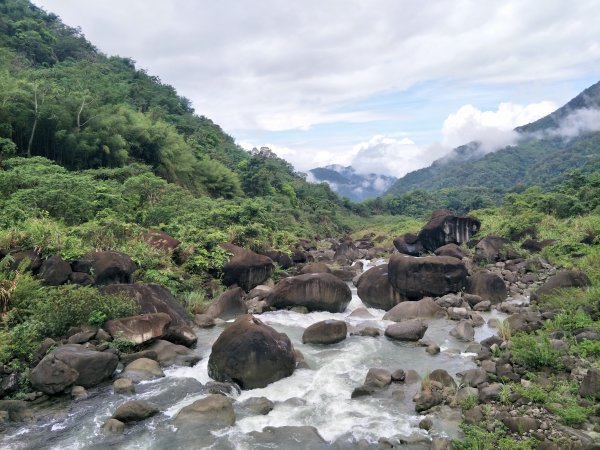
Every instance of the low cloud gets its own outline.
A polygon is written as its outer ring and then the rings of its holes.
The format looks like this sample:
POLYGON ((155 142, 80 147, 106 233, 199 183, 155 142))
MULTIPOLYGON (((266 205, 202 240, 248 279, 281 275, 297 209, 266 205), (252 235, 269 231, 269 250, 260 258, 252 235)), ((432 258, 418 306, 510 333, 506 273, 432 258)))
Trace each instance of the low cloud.
POLYGON ((600 110, 596 109, 587 108, 575 111, 566 116, 559 124, 558 128, 552 129, 545 133, 552 136, 558 136, 568 138, 573 138, 585 133, 600 131, 600 110))

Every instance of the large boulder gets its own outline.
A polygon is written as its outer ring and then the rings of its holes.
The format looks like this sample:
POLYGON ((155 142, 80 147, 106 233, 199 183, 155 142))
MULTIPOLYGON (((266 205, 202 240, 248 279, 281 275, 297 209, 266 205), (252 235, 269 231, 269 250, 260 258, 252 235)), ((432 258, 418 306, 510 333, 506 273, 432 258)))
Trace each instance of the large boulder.
POLYGON ((41 266, 38 275, 43 281, 44 285, 54 286, 58 286, 67 282, 72 272, 70 264, 57 255, 49 258, 44 261, 41 266))
POLYGON ((327 264, 320 262, 315 262, 317 263, 312 263, 305 266, 300 270, 300 274, 319 273, 330 273, 332 272, 330 268, 327 264))
POLYGON ((469 241, 473 235, 479 231, 481 225, 478 219, 468 216, 457 216, 447 210, 439 209, 434 211, 430 220, 420 231, 418 237, 425 250, 432 252, 444 245, 450 243, 459 244, 469 241))
POLYGON ((244 315, 236 320, 233 324, 222 333, 213 345, 208 364, 208 372, 210 377, 218 381, 232 381, 238 384, 243 389, 262 388, 275 381, 291 375, 295 368, 295 359, 294 350, 290 340, 286 335, 277 331, 251 315, 244 315))
POLYGON ((24 269, 33 272, 34 274, 38 272, 42 264, 42 260, 39 251, 35 250, 27 250, 23 251, 19 251, 9 252, 12 259, 8 266, 9 270, 14 271, 18 269, 23 262, 23 261, 27 261, 26 266, 25 264, 24 269))
POLYGON ((165 375, 157 361, 147 358, 139 358, 129 363, 120 375, 120 377, 129 379, 136 382, 165 377, 165 375))
POLYGON ((85 257, 73 263, 73 271, 77 272, 92 273, 97 285, 104 285, 124 283, 127 284, 132 282, 132 275, 137 269, 137 265, 129 256, 123 253, 112 251, 89 252, 85 257))
POLYGON ((175 419, 175 425, 178 427, 199 427, 213 429, 219 429, 231 426, 235 424, 235 413, 232 405, 232 401, 226 396, 215 394, 211 394, 204 398, 196 401, 180 410, 175 419))
POLYGON ((543 285, 532 294, 531 299, 536 300, 542 296, 547 295, 558 289, 562 289, 576 287, 586 287, 591 286, 591 281, 584 272, 573 270, 562 270, 549 278, 543 285))
POLYGON ((323 273, 306 274, 293 277, 289 277, 282 280, 275 286, 266 298, 268 305, 277 308, 282 308, 298 306, 304 306, 310 311, 318 311, 343 312, 351 300, 352 295, 350 289, 347 284, 331 274, 323 273))
POLYGON ((148 348, 148 350, 155 352, 157 356, 157 361, 164 367, 172 365, 187 366, 193 366, 202 358, 185 346, 172 343, 165 340, 158 339, 151 344, 148 348))
POLYGON ((385 331, 385 336, 393 340, 410 341, 417 341, 422 339, 428 327, 424 322, 418 319, 414 319, 394 324, 388 326, 385 331))
POLYGON ((250 250, 239 247, 232 244, 221 244, 221 247, 233 255, 223 267, 223 283, 228 286, 236 284, 246 292, 266 281, 274 273, 274 265, 272 260, 266 256, 255 253, 250 250))
POLYGON ((141 421, 153 416, 159 412, 157 406, 144 400, 133 400, 125 402, 118 407, 111 417, 124 423, 141 421))
POLYGON ((476 245, 475 248, 474 262, 484 264, 507 260, 511 256, 518 256, 510 254, 512 253, 508 246, 508 240, 497 236, 487 236, 479 241, 476 245))
POLYGON ((335 253, 333 257, 334 261, 342 262, 346 263, 351 262, 359 258, 360 255, 358 250, 350 238, 346 238, 337 245, 335 249, 335 253))
POLYGON ((72 383, 86 388, 94 386, 111 377, 118 364, 118 357, 112 352, 101 352, 89 349, 77 344, 69 344, 60 347, 45 356, 35 368, 31 371, 30 380, 33 387, 45 393, 53 394, 61 391, 60 387, 66 384, 74 376, 74 370, 78 375, 72 383), (66 367, 72 369, 73 371, 67 370, 66 367))
POLYGON ((312 344, 332 344, 340 342, 346 339, 347 331, 347 327, 346 322, 338 320, 325 320, 313 324, 306 328, 302 337, 302 342, 312 344))
POLYGON ((244 299, 244 291, 238 287, 229 290, 225 292, 214 301, 203 314, 213 319, 218 318, 225 320, 231 319, 247 313, 248 311, 244 299))
POLYGON ((357 294, 364 304, 370 307, 381 309, 388 311, 396 305, 405 300, 394 288, 389 281, 388 272, 388 264, 383 264, 371 268, 362 274, 358 280, 357 285, 357 294))
POLYGON ((600 370, 592 368, 588 370, 580 386, 579 395, 583 397, 591 397, 596 400, 600 400, 600 370))
POLYGON ((507 299, 508 294, 505 283, 501 277, 493 273, 487 272, 475 272, 467 281, 466 291, 467 293, 479 296, 484 301, 489 301, 493 304, 500 303, 507 299))
POLYGON ((449 256, 454 257, 461 260, 464 256, 462 249, 458 245, 453 243, 448 244, 444 245, 435 250, 434 254, 437 256, 449 256))
POLYGON ((142 234, 144 241, 152 247, 169 252, 171 252, 177 248, 181 243, 180 241, 164 232, 159 230, 150 230, 147 232, 142 234))
POLYGON ((153 314, 140 315, 107 321, 104 326, 104 329, 109 332, 113 339, 121 338, 138 345, 163 337, 167 332, 168 328, 172 321, 169 315, 164 313, 151 313, 153 314))
POLYGON ((419 239, 418 235, 411 233, 406 233, 394 239, 393 243, 395 247, 400 253, 409 255, 414 256, 420 256, 424 252, 424 248, 419 239))
POLYGON ((267 251, 260 254, 268 257, 282 269, 285 270, 291 268, 294 264, 292 257, 286 253, 277 250, 267 251))
POLYGON ((444 318, 446 315, 445 311, 429 296, 418 301, 405 301, 395 306, 384 315, 383 319, 398 322, 414 319, 435 319, 444 318))
POLYGON ((390 258, 388 275, 391 285, 402 295, 411 299, 417 299, 427 296, 437 297, 453 292, 459 292, 465 284, 468 272, 466 268, 462 262, 453 257, 441 256, 415 257, 396 254, 390 258))

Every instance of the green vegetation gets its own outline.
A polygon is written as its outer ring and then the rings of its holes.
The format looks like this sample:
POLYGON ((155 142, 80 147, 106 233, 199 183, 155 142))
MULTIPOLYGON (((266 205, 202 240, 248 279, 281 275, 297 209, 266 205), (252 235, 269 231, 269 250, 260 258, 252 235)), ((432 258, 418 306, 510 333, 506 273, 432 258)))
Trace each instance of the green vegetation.
POLYGON ((495 431, 490 432, 476 425, 472 425, 462 424, 461 428, 465 436, 463 440, 455 440, 451 443, 456 450, 494 450, 498 449, 505 450, 532 450, 537 448, 537 441, 532 438, 525 439, 520 441, 515 441, 514 439, 500 423, 496 423, 495 431))

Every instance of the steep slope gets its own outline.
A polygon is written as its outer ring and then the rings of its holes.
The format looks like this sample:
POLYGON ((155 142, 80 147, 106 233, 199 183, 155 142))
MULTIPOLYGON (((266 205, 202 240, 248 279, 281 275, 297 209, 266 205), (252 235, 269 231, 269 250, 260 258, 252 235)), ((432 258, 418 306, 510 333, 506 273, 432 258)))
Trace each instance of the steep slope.
POLYGON ((568 171, 579 169, 585 172, 596 170, 600 167, 600 132, 596 131, 598 127, 590 129, 578 129, 578 121, 585 120, 585 113, 594 112, 600 108, 600 81, 584 91, 553 113, 535 122, 515 129, 522 136, 516 145, 504 148, 492 153, 484 154, 479 151, 479 145, 475 142, 457 148, 428 167, 410 173, 398 180, 385 194, 392 195, 400 195, 415 189, 432 190, 465 186, 481 186, 493 189, 509 190, 519 185, 533 183, 547 186, 560 182, 568 171))
POLYGON ((328 166, 316 168, 309 171, 310 176, 308 180, 328 184, 332 190, 341 196, 346 197, 354 201, 361 201, 379 196, 389 188, 397 178, 373 173, 367 174, 358 174, 352 166, 330 165, 328 166))

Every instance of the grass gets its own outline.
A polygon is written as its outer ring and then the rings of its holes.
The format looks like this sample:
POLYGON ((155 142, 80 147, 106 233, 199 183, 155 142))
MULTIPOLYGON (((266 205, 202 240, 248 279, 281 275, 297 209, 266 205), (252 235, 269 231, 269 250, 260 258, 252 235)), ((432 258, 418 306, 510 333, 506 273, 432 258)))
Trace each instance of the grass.
POLYGON ((498 328, 498 334, 501 339, 506 342, 510 341, 512 336, 511 328, 509 322, 506 320, 500 320, 498 323, 497 330, 498 328))
POLYGON ((348 224, 353 231, 351 235, 354 240, 359 239, 366 235, 374 234, 377 236, 382 236, 386 238, 383 241, 376 243, 376 246, 387 247, 393 246, 393 239, 407 232, 418 233, 426 221, 416 219, 409 217, 386 215, 378 215, 366 218, 360 217, 353 218, 351 223, 348 224))
POLYGON ((508 434, 507 429, 498 422, 493 432, 488 431, 476 425, 461 424, 461 428, 465 436, 462 440, 453 440, 452 443, 455 450, 534 450, 537 446, 537 440, 530 438, 518 441, 508 434))

